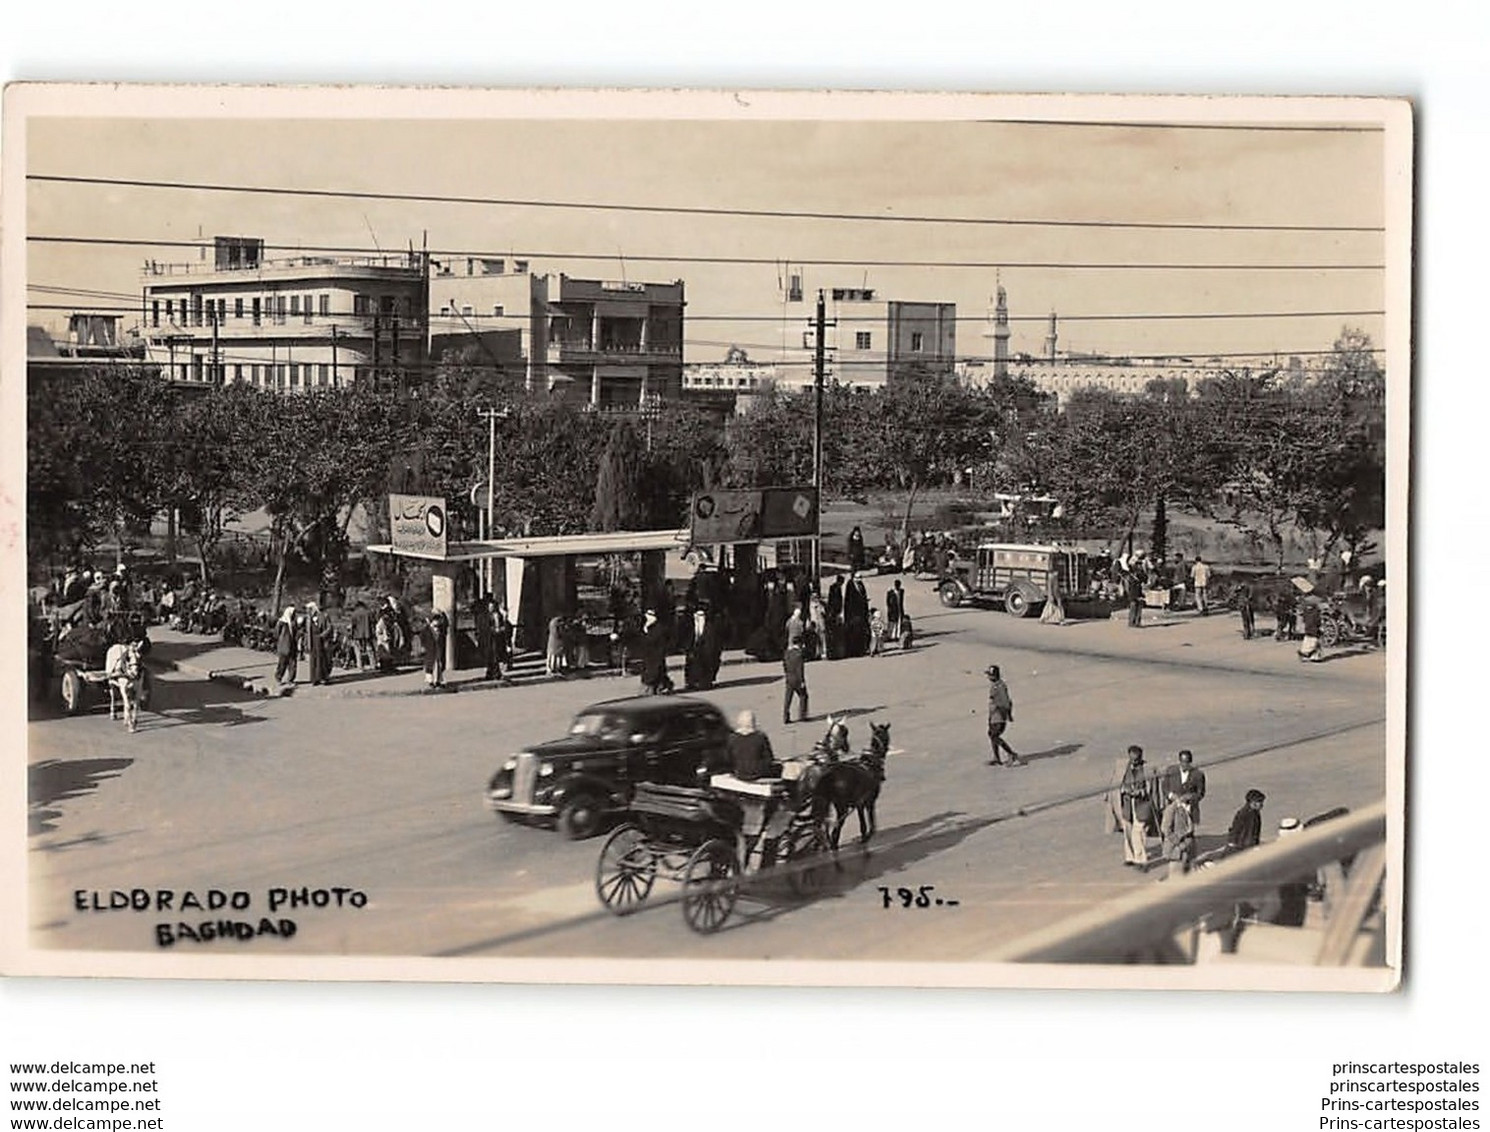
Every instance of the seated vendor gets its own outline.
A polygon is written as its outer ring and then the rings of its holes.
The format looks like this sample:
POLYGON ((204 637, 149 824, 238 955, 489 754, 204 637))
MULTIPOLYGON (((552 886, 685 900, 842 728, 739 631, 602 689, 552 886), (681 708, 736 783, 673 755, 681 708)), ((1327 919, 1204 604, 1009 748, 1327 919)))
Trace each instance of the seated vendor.
POLYGON ((728 739, 726 749, 733 776, 745 781, 754 781, 758 779, 779 776, 781 767, 774 759, 774 754, 768 737, 757 729, 754 713, 745 709, 737 715, 735 729, 728 739))

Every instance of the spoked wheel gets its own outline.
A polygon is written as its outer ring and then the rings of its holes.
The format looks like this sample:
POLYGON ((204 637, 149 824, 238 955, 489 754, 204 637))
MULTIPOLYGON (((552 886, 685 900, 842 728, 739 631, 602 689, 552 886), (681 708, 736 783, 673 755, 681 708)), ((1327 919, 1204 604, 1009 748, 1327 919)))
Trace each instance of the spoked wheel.
POLYGON ((716 931, 726 922, 736 903, 739 891, 738 877, 739 869, 733 846, 721 839, 705 841, 690 857, 685 869, 683 881, 682 909, 685 921, 692 930, 701 934, 709 934, 716 931))
POLYGON ((61 700, 66 715, 76 715, 84 709, 87 695, 85 684, 82 678, 74 668, 68 667, 63 670, 61 681, 61 700))
POLYGON ((624 916, 638 909, 648 898, 657 874, 657 858, 642 831, 634 825, 623 825, 612 833, 601 851, 596 870, 596 890, 601 903, 616 916, 624 916))
POLYGON ((831 847, 826 827, 821 821, 798 826, 790 833, 784 860, 789 865, 788 884, 797 896, 811 896, 822 890, 827 885, 832 866, 830 857, 831 847))
POLYGON ((1321 617, 1320 634, 1320 642, 1325 647, 1334 647, 1340 642, 1341 632, 1339 623, 1332 617, 1321 617))

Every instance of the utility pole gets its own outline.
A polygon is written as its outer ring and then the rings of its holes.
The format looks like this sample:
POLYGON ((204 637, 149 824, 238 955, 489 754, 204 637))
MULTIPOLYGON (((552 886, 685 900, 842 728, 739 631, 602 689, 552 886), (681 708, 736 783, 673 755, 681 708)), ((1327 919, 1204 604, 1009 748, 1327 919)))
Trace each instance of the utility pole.
POLYGON ((813 570, 814 588, 820 592, 821 587, 822 487, 822 424, 823 392, 825 372, 825 339, 826 317, 824 291, 819 288, 816 305, 814 347, 814 417, 813 440, 813 485, 816 495, 816 530, 813 555, 813 570))
MULTIPOLYGON (((488 447, 488 473, 486 483, 486 503, 483 538, 488 539, 494 538, 494 488, 495 466, 495 421, 500 418, 505 419, 510 413, 510 409, 504 407, 479 409, 477 414, 486 418, 489 426, 488 447)), ((490 595, 494 590, 495 579, 490 556, 483 558, 483 571, 485 575, 486 591, 490 595)))

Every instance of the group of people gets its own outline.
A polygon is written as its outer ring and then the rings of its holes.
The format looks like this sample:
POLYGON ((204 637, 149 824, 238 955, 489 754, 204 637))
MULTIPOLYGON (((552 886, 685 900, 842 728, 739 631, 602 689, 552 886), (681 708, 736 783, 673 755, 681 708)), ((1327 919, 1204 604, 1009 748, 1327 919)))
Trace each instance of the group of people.
POLYGON ((335 628, 328 614, 314 601, 306 603, 303 611, 292 604, 284 608, 275 626, 275 643, 276 665, 274 682, 282 690, 293 688, 297 681, 302 651, 308 661, 310 685, 330 684, 335 641, 335 628))
MULTIPOLYGON (((1149 845, 1151 838, 1160 841, 1159 858, 1167 863, 1166 877, 1184 875, 1196 864, 1202 800, 1206 797, 1207 782, 1204 771, 1197 767, 1190 749, 1179 751, 1174 762, 1156 773, 1146 764, 1143 747, 1132 744, 1104 799, 1107 828, 1124 834, 1124 866, 1147 870, 1154 859, 1149 845)), ((1224 844, 1212 856, 1219 857, 1257 846, 1261 841, 1263 791, 1248 789, 1228 828, 1224 844)))

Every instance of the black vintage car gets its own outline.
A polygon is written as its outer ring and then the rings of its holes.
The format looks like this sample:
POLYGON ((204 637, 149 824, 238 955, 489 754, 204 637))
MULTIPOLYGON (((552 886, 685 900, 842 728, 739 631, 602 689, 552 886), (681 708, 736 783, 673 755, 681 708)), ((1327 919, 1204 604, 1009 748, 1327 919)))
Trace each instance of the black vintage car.
POLYGON ((684 786, 705 785, 710 774, 727 768, 726 744, 730 729, 720 709, 705 701, 679 696, 649 696, 598 703, 584 709, 575 718, 566 737, 535 745, 508 758, 491 780, 486 796, 488 806, 508 821, 554 825, 567 836, 576 840, 598 833, 609 817, 626 809, 636 783, 643 781, 684 786))

